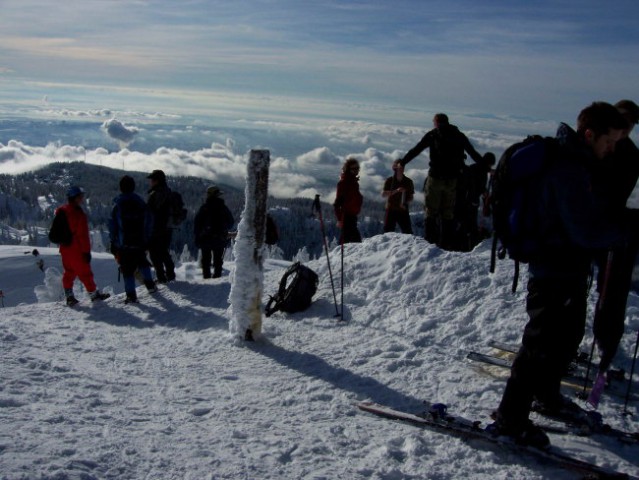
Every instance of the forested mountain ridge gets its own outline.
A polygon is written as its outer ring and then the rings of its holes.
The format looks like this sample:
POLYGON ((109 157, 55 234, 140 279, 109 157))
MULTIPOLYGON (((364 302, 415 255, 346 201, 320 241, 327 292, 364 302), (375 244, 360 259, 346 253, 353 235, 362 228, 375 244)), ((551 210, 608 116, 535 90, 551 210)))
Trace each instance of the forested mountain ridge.
MULTIPOLYGON (((66 191, 69 185, 81 185, 87 193, 86 205, 92 230, 101 232, 104 244, 108 245, 108 219, 111 212, 113 199, 119 194, 119 180, 126 173, 136 180, 136 192, 146 200, 149 184, 147 178, 148 172, 127 171, 78 162, 58 162, 38 170, 18 175, 0 175, 0 242, 4 244, 24 243, 35 246, 49 245, 46 236, 55 208, 66 201, 66 191)), ((312 258, 321 254, 323 246, 318 217, 312 215, 312 199, 304 198, 280 199, 269 197, 269 209, 277 224, 280 235, 279 247, 284 258, 290 259, 304 246, 312 258)), ((187 221, 173 233, 173 250, 181 253, 185 244, 194 255, 196 251, 193 235, 193 217, 204 200, 206 190, 213 182, 202 178, 169 176, 168 181, 169 187, 181 194, 188 212, 187 221)), ((365 238, 382 232, 384 213, 384 202, 366 199, 360 219, 360 228, 365 238)), ((239 223, 244 203, 244 191, 225 185, 217 185, 223 190, 225 201, 239 223)), ((340 236, 335 224, 332 205, 322 202, 322 211, 329 243, 335 243, 340 236)))

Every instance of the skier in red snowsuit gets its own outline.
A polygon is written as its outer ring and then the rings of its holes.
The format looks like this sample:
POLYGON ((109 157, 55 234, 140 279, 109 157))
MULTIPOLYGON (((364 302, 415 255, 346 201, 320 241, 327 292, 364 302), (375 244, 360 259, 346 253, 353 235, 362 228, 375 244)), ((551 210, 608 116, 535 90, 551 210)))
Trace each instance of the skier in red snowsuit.
POLYGON ((92 301, 106 299, 111 295, 102 293, 97 289, 90 263, 91 259, 91 248, 87 217, 81 206, 84 199, 84 190, 79 187, 70 187, 67 193, 68 203, 58 208, 55 212, 64 211, 72 236, 71 244, 60 244, 59 250, 61 255, 64 272, 62 279, 67 305, 72 306, 78 303, 73 293, 74 280, 78 277, 85 287, 92 301))

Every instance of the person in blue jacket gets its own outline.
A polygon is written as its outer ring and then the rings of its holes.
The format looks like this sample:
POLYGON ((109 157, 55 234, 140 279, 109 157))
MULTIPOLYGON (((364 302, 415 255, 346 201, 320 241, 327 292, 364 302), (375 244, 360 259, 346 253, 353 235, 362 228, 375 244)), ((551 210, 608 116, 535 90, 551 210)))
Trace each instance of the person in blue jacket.
POLYGON ((119 265, 124 281, 126 296, 125 303, 138 302, 136 290, 135 273, 138 269, 143 278, 145 285, 150 294, 157 290, 150 268, 150 264, 146 257, 146 253, 152 229, 153 218, 144 200, 134 192, 135 188, 135 180, 127 174, 120 179, 120 195, 114 199, 114 205, 109 223, 111 251, 119 265))
POLYGON ((537 401, 537 408, 547 414, 564 418, 581 413, 580 407, 560 393, 561 379, 575 355, 584 335, 589 277, 595 251, 626 242, 622 224, 610 223, 592 190, 592 176, 594 167, 607 159, 612 152, 625 127, 625 120, 614 106, 598 101, 581 111, 578 117, 576 132, 566 124, 561 124, 556 135, 556 152, 539 185, 539 195, 535 197, 537 214, 545 222, 539 227, 543 243, 537 256, 530 261, 526 308, 529 320, 524 329, 521 347, 513 363, 511 373, 495 416, 495 422, 491 427, 496 434, 512 437, 516 442, 544 449, 550 443, 546 434, 528 419, 533 402, 537 401))

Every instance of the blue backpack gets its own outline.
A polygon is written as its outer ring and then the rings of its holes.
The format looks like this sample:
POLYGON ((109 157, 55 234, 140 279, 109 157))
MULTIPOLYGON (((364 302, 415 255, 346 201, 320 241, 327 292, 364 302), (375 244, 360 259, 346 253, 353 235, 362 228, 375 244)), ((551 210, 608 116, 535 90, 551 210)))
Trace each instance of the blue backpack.
POLYGON ((501 157, 496 167, 492 182, 491 202, 493 221, 493 239, 490 272, 494 274, 496 258, 502 259, 507 256, 515 261, 515 273, 512 289, 514 293, 517 288, 520 263, 527 263, 541 253, 543 244, 542 231, 543 219, 538 204, 541 179, 548 168, 557 157, 555 153, 558 144, 554 138, 535 135, 513 145, 508 148, 501 157))

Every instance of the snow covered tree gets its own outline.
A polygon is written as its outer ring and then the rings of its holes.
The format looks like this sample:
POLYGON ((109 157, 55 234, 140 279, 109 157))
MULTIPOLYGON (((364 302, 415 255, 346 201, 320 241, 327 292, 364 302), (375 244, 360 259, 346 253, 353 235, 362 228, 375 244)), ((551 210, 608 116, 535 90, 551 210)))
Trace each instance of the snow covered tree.
POLYGON ((252 340, 261 334, 262 324, 263 263, 264 259, 266 221, 270 152, 266 150, 251 150, 249 161, 245 194, 245 204, 239 225, 234 248, 235 266, 231 278, 232 285, 229 297, 230 305, 230 330, 233 337, 248 340, 252 340))

